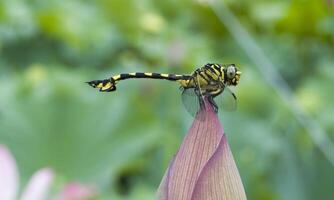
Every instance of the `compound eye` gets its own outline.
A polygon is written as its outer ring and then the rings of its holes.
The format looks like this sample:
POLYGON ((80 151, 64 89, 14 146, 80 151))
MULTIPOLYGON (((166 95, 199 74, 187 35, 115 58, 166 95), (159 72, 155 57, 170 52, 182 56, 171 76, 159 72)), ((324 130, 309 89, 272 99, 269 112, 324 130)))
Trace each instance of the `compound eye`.
POLYGON ((234 78, 235 76, 236 71, 234 66, 229 66, 227 69, 227 77, 230 79, 234 78))

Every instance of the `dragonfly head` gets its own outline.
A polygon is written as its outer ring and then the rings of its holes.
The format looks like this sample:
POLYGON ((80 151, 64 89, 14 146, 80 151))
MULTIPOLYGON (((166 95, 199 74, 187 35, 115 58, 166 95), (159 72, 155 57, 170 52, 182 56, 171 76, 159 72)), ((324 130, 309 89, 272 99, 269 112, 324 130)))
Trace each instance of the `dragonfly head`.
POLYGON ((224 69, 224 75, 226 79, 225 80, 227 85, 229 85, 236 86, 239 82, 240 77, 241 75, 241 71, 239 71, 239 69, 234 65, 236 64, 228 64, 224 69))

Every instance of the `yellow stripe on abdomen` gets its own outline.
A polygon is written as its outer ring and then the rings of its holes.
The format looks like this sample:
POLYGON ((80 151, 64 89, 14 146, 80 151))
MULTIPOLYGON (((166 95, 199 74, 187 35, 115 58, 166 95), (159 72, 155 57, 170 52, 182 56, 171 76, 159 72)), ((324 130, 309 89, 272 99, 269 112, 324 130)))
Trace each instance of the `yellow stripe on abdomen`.
POLYGON ((117 75, 115 76, 111 77, 116 81, 121 78, 121 75, 117 75))
POLYGON ((101 89, 102 91, 105 90, 110 89, 112 86, 111 82, 108 82, 108 83, 104 85, 101 89))

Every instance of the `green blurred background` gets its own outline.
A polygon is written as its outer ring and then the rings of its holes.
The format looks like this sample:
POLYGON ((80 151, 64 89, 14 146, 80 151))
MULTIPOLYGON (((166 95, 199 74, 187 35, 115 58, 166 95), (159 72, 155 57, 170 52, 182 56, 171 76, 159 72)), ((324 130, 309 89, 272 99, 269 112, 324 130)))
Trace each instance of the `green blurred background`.
MULTIPOLYGON (((208 62, 236 63, 243 72, 240 83, 236 91, 238 98, 238 111, 229 113, 223 113, 221 119, 224 126, 249 199, 331 199, 334 195, 334 166, 312 138, 309 131, 296 118, 291 110, 291 106, 280 98, 257 67, 239 46, 233 36, 219 19, 206 0, 174 0, 164 1, 142 0, 98 0, 94 1, 74 0, 0 0, 0 143, 7 145, 16 157, 23 183, 40 167, 49 166, 55 169, 59 182, 75 181, 98 184, 103 199, 152 199, 170 159, 177 150, 193 119, 182 106, 178 85, 166 81, 142 80, 121 82, 116 93, 99 93, 83 83, 90 80, 106 78, 111 75, 122 72, 145 71, 172 73, 188 73, 208 62)), ((318 123, 330 139, 334 141, 334 97, 333 93, 334 75, 334 2, 330 0, 251 0, 229 1, 224 2, 261 47, 292 89, 298 103, 318 123)), ((221 11, 217 4, 216 11, 221 11)))

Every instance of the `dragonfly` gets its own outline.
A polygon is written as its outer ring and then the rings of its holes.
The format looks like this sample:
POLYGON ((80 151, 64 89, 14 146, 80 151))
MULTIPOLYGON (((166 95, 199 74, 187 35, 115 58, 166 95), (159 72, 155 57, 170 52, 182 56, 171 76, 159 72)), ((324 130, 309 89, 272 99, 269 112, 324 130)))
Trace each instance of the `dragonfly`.
POLYGON ((99 89, 100 92, 112 92, 116 90, 116 85, 121 81, 129 79, 138 79, 142 78, 147 79, 156 79, 172 81, 179 83, 182 94, 181 96, 183 104, 186 109, 195 118, 201 109, 205 108, 205 100, 212 106, 213 110, 217 113, 219 108, 230 111, 236 110, 237 101, 237 97, 231 90, 229 87, 238 85, 241 75, 241 71, 237 68, 235 64, 226 64, 208 63, 192 72, 192 73, 188 75, 143 72, 125 73, 119 74, 103 80, 95 80, 87 82, 90 86, 99 89))

